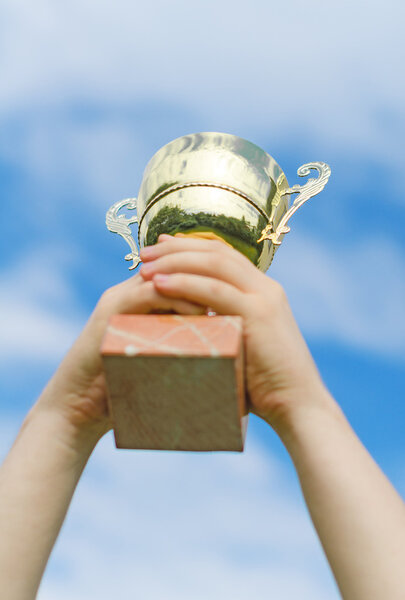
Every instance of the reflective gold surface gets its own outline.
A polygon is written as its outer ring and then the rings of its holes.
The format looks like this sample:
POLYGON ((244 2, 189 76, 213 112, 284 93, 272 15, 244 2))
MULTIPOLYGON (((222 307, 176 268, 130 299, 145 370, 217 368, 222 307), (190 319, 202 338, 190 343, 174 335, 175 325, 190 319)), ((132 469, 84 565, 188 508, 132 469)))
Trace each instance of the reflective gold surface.
POLYGON ((211 231, 220 236, 244 254, 262 271, 266 271, 283 236, 290 229, 286 225, 289 218, 302 203, 323 188, 329 176, 330 170, 324 163, 309 163, 308 168, 302 167, 300 175, 307 175, 310 169, 317 169, 321 177, 316 180, 309 180, 306 185, 289 188, 285 175, 274 159, 257 146, 246 140, 229 134, 208 132, 188 135, 177 139, 164 146, 153 156, 146 167, 137 199, 130 199, 115 204, 107 213, 107 228, 123 236, 131 247, 131 253, 124 258, 133 261, 132 269, 140 262, 134 242, 129 239, 130 223, 138 222, 138 241, 140 247, 156 243, 159 233, 187 233, 201 231, 211 231), (137 217, 129 219, 118 213, 124 206, 132 210, 136 204, 137 217), (300 195, 288 211, 288 198, 291 193, 300 195), (306 195, 299 193, 305 188, 306 195))
POLYGON ((281 197, 280 192, 288 189, 288 183, 282 170, 273 158, 251 142, 229 134, 208 132, 184 136, 173 141, 162 148, 152 157, 145 170, 137 201, 137 210, 139 221, 139 242, 141 247, 155 242, 156 238, 147 234, 153 218, 158 224, 162 209, 177 206, 187 213, 200 215, 197 223, 189 223, 182 213, 176 232, 212 230, 250 258, 258 267, 265 271, 270 264, 274 250, 272 243, 267 240, 258 245, 257 240, 270 218, 277 224, 288 207, 288 196, 281 197), (162 196, 161 194, 175 187, 196 183, 202 184, 195 187, 185 187, 162 196), (223 215, 224 219, 216 218, 223 215), (210 187, 218 185, 224 187, 210 187))

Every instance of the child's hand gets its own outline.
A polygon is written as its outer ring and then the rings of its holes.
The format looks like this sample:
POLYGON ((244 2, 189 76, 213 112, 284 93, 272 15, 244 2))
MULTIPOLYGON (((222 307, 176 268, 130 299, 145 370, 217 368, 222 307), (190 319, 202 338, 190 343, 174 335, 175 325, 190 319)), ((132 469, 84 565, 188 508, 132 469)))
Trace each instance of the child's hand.
POLYGON ((318 372, 292 314, 283 290, 279 284, 262 273, 242 254, 220 242, 194 239, 178 238, 162 235, 158 244, 141 250, 141 257, 144 263, 140 272, 145 281, 153 281, 156 291, 167 298, 178 299, 209 307, 219 314, 239 315, 243 318, 247 385, 252 411, 264 418, 276 428, 283 425, 289 414, 298 405, 304 405, 323 388, 318 372))
POLYGON ((119 313, 148 313, 155 310, 174 311, 178 313, 194 315, 203 313, 205 309, 185 300, 160 295, 152 282, 146 282, 139 274, 109 289, 103 294, 83 331, 61 364, 39 401, 39 407, 59 411, 68 423, 88 437, 99 438, 111 427, 108 411, 105 379, 100 352, 101 343, 110 316, 119 313))

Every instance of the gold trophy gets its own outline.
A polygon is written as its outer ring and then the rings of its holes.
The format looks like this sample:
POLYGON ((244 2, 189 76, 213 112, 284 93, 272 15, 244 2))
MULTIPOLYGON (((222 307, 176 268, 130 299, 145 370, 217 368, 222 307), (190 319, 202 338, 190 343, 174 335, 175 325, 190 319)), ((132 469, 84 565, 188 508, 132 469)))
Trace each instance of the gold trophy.
MULTIPOLYGON (((240 318, 235 316, 117 315, 109 323, 102 347, 110 406, 117 447, 177 450, 243 450, 247 422, 245 390, 243 382, 243 349, 240 318)), ((273 158, 253 143, 230 134, 206 132, 180 137, 161 148, 151 159, 146 167, 138 196, 117 202, 107 211, 106 224, 109 230, 122 236, 131 249, 124 259, 131 262, 130 269, 135 269, 140 262, 139 248, 156 243, 160 234, 188 234, 219 237, 249 258, 261 271, 266 272, 285 234, 290 231, 288 221, 298 208, 310 198, 322 191, 330 176, 330 167, 321 161, 302 165, 297 172, 300 177, 316 174, 302 185, 289 186, 285 174, 273 158), (130 225, 138 223, 138 245, 134 240, 130 225), (122 209, 135 212, 126 216, 122 209), (295 199, 289 207, 290 196, 295 199)))

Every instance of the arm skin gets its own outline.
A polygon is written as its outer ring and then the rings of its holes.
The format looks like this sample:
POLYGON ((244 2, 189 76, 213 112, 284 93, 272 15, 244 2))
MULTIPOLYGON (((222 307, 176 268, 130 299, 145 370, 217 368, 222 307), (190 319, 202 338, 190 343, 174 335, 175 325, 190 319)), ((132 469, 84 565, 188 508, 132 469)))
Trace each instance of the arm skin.
POLYGON ((0 477, 0 585, 3 597, 9 600, 34 600, 49 555, 63 521, 77 483, 95 442, 90 440, 78 444, 73 431, 56 412, 48 412, 37 405, 27 417, 13 447, 1 468, 0 477))
POLYGON ((278 284, 263 275, 240 255, 219 244, 214 253, 200 242, 188 246, 164 236, 162 243, 143 252, 144 265, 140 271, 146 280, 153 280, 159 292, 175 298, 179 297, 211 307, 219 313, 241 315, 244 320, 244 331, 247 360, 247 385, 252 405, 251 410, 266 420, 279 435, 293 460, 310 514, 342 595, 345 600, 405 600, 405 505, 354 433, 338 406, 325 388, 292 316, 284 293, 278 284))
POLYGON ((108 319, 111 314, 131 312, 144 313, 157 309, 172 310, 184 314, 202 314, 202 308, 184 301, 164 298, 156 292, 152 283, 145 283, 139 275, 105 292, 83 332, 26 418, 19 434, 0 470, 0 597, 9 600, 34 600, 49 556, 63 522, 76 486, 88 459, 98 441, 111 427, 107 407, 104 377, 99 351, 108 319))
POLYGON ((279 433, 295 465, 310 514, 343 598, 350 600, 403 600, 405 596, 405 510, 404 503, 354 433, 344 416, 326 392, 324 409, 298 411, 283 427, 279 433))
POLYGON ((83 332, 26 419, 21 431, 0 472, 0 587, 8 600, 34 600, 45 566, 84 466, 98 440, 111 426, 107 410, 105 384, 99 349, 108 318, 113 313, 146 312, 157 309, 172 310, 184 314, 202 314, 208 306, 220 314, 235 314, 243 317, 247 383, 252 411, 267 421, 283 441, 295 465, 310 513, 343 596, 346 600, 403 600, 405 596, 405 508, 400 498, 356 437, 340 410, 325 388, 289 308, 284 292, 278 284, 262 274, 242 255, 219 242, 160 236, 158 245, 141 250, 143 264, 140 274, 109 290, 102 297, 83 332))

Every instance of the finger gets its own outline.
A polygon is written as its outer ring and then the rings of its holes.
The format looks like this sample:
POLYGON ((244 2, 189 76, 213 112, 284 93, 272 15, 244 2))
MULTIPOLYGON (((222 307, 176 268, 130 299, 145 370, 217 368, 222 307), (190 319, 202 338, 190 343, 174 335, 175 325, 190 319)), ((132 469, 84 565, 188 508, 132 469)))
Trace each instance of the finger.
POLYGON ((182 298, 171 298, 160 294, 152 282, 143 282, 133 287, 129 285, 120 285, 106 291, 100 302, 101 309, 106 316, 114 314, 132 314, 130 313, 145 314, 156 310, 173 311, 182 314, 188 314, 193 315, 204 314, 205 307, 197 305, 182 298))
POLYGON ((251 264, 241 266, 240 261, 234 260, 234 256, 219 255, 215 252, 187 251, 181 251, 163 256, 142 266, 140 273, 145 281, 150 280, 157 274, 189 273, 218 279, 227 283, 245 292, 255 291, 260 283, 260 274, 256 268, 251 264))
POLYGON ((160 294, 173 298, 181 298, 195 304, 207 306, 211 309, 220 314, 227 314, 244 316, 248 314, 248 296, 228 283, 220 280, 194 274, 176 273, 169 275, 163 274, 158 274, 152 279, 156 289, 160 294))
POLYGON ((136 304, 136 312, 140 314, 153 312, 157 310, 162 311, 173 311, 180 314, 193 315, 204 314, 206 308, 181 298, 171 298, 160 294, 152 282, 146 282, 142 288, 139 288, 139 293, 136 304))
POLYGON ((242 254, 227 244, 217 240, 198 239, 189 237, 185 238, 179 237, 175 237, 163 234, 159 238, 159 243, 155 245, 145 247, 140 250, 141 259, 145 263, 165 255, 182 251, 190 251, 213 252, 222 256, 230 256, 242 263, 251 265, 251 262, 242 254))

